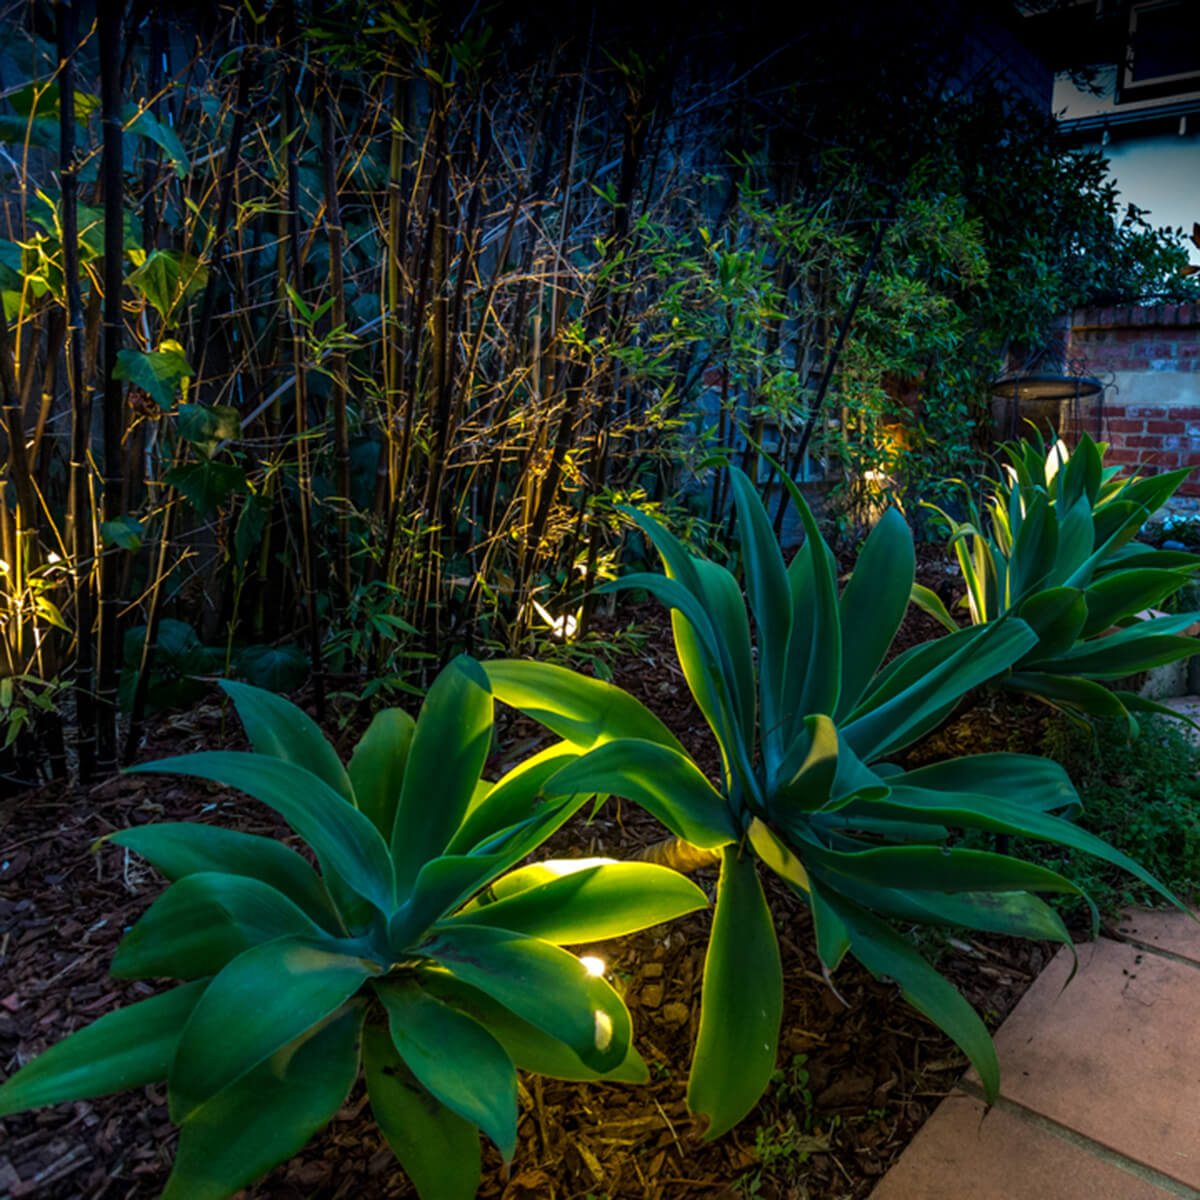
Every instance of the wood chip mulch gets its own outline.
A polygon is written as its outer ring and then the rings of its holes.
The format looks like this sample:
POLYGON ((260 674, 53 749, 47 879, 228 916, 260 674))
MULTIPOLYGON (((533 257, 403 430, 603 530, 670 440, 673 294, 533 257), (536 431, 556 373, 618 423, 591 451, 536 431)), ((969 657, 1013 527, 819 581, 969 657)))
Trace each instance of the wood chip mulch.
MULTIPOLYGON (((723 1140, 706 1144, 686 1112, 686 1072, 699 1018, 700 988, 709 911, 597 948, 632 1010, 639 1049, 653 1073, 648 1086, 577 1085, 523 1076, 518 1152, 510 1169, 486 1146, 481 1198, 508 1200, 678 1200, 693 1197, 760 1197, 764 1200, 862 1200, 966 1067, 956 1047, 901 999, 894 984, 874 981, 850 959, 837 973, 835 993, 821 976, 807 911, 798 899, 766 879, 785 962, 786 998, 777 1080, 753 1114, 723 1140)), ((48 786, 0 804, 0 1075, 105 1012, 155 991, 150 984, 109 979, 107 965, 120 938, 161 891, 162 881, 134 856, 110 844, 91 851, 97 837, 129 825, 162 820, 198 820, 287 838, 273 814, 249 800, 194 780, 136 775, 92 787, 48 786)), ((158 1195, 169 1173, 176 1135, 167 1117, 164 1086, 12 1116, 0 1122, 0 1198, 138 1198, 158 1195)), ((298 1155, 242 1195, 274 1199, 409 1196, 411 1189, 375 1127, 360 1083, 332 1124, 298 1155)), ((924 937, 922 946, 994 1028, 1015 1004, 1051 954, 1045 946, 982 936, 924 937)), ((649 704, 711 770, 715 753, 676 664, 668 626, 654 605, 623 609, 621 625, 633 618, 648 634, 636 661, 620 660, 616 680, 649 704)), ((610 801, 585 828, 574 825, 542 853, 630 856, 662 837, 662 829, 634 807, 610 801)), ((145 760, 237 743, 214 703, 157 722, 140 757, 145 760)), ((533 725, 502 719, 500 745, 511 748, 537 736, 533 725)), ((716 877, 701 872, 695 879, 711 893, 716 877)), ((911 641, 930 635, 905 626, 911 641)))

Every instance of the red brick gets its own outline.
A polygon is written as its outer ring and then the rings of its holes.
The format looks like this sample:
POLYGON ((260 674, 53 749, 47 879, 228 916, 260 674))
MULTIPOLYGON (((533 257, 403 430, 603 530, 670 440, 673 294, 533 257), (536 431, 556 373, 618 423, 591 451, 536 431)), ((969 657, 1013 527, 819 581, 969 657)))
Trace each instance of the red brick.
POLYGON ((1118 465, 1140 464, 1143 458, 1143 454, 1137 451, 1123 448, 1114 448, 1109 451, 1107 458, 1110 463, 1118 465))
POLYGON ((1128 357, 1126 358, 1114 358, 1105 364, 1115 371, 1131 371, 1148 370, 1150 366, 1150 359, 1137 357, 1128 357))
POLYGON ((1116 329, 1113 340, 1119 343, 1126 344, 1143 340, 1145 335, 1142 330, 1126 327, 1120 327, 1116 329))
POLYGON ((1126 414, 1126 408, 1124 404, 1110 404, 1104 406, 1104 411, 1106 418, 1123 418, 1126 414))
POLYGON ((1168 411, 1165 407, 1145 406, 1130 406, 1127 410, 1127 416, 1131 418, 1137 417, 1150 418, 1163 418, 1168 415, 1168 411))
POLYGON ((1173 407, 1169 410, 1172 416, 1181 420, 1200 420, 1200 408, 1194 407, 1184 407, 1173 407))
POLYGON ((1183 423, 1181 418, 1174 420, 1153 420, 1146 422, 1146 432, 1164 434, 1179 433, 1183 431, 1183 423))
POLYGON ((1195 496, 1200 495, 1200 481, 1190 476, 1188 477, 1179 488, 1177 494, 1183 496, 1195 496))
MULTIPOLYGON (((1112 434, 1139 434, 1145 432, 1146 422, 1141 420, 1119 419, 1106 420, 1106 431, 1112 434)), ((1154 424, 1162 424, 1162 422, 1155 422, 1154 424)))

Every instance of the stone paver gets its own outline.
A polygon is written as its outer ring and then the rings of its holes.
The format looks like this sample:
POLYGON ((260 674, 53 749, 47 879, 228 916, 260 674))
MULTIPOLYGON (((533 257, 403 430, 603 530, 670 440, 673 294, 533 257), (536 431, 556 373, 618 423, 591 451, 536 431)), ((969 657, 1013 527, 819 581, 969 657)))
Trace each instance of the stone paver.
POLYGON ((1104 938, 1078 947, 1080 971, 1064 993, 1071 960, 1065 947, 1042 973, 997 1034, 1004 1097, 1193 1188, 1200 1189, 1200 975, 1195 967, 1104 938))
POLYGON ((1088 1151, 997 1107, 986 1116, 983 1102, 956 1091, 943 1102, 900 1159, 871 1193, 871 1200, 1166 1200, 1172 1194, 1092 1155, 1088 1151))
POLYGON ((1116 926, 1117 931, 1125 937, 1170 953, 1200 964, 1200 922, 1188 915, 1177 910, 1165 911, 1140 911, 1123 913, 1116 926))

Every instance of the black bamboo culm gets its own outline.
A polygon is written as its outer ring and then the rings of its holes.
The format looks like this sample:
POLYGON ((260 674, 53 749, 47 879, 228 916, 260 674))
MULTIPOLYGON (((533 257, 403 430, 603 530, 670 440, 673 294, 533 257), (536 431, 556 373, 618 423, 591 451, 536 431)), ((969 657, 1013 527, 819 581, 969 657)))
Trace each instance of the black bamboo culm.
POLYGON ((63 232, 63 267, 67 313, 67 375, 71 401, 70 468, 66 536, 72 567, 76 636, 74 670, 78 767, 81 782, 90 782, 94 772, 96 752, 93 633, 95 615, 93 593, 93 516, 88 457, 91 421, 91 398, 84 377, 84 315, 79 280, 74 94, 77 23, 74 0, 59 0, 57 7, 57 29, 60 66, 60 158, 61 216, 63 232))
MULTIPOLYGON (((124 4, 117 0, 111 0, 100 6, 98 22, 103 140, 102 170, 104 211, 103 314, 103 512, 105 521, 116 522, 121 513, 121 446, 124 427, 123 387, 116 375, 123 331, 121 296, 123 256, 123 133, 120 109, 120 42, 124 4)), ((119 660, 118 655, 119 578, 117 550, 110 547, 99 559, 97 685, 97 770, 102 776, 115 770, 117 763, 116 722, 119 660)))

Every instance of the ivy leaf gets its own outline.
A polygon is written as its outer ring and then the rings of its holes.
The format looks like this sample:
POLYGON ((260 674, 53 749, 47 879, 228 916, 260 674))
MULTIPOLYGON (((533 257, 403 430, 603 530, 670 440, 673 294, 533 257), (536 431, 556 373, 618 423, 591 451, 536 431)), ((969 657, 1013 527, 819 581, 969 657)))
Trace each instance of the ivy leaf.
POLYGON ((115 378, 127 380, 144 391, 164 410, 169 410, 172 406, 181 381, 195 375, 177 342, 167 340, 159 350, 146 352, 126 348, 118 351, 118 363, 114 371, 115 378))
POLYGON ((291 692, 300 686, 309 673, 309 661, 305 653, 295 646, 272 647, 255 644, 244 649, 238 657, 238 667, 247 682, 274 692, 291 692))
POLYGON ((138 136, 144 137, 156 144, 165 152, 178 178, 183 178, 190 169, 190 162, 182 143, 172 127, 154 116, 148 111, 143 111, 135 116, 136 107, 131 105, 124 108, 123 119, 129 123, 125 132, 138 136))
POLYGON ((127 551, 134 552, 140 548, 143 538, 143 525, 130 514, 124 514, 114 520, 102 522, 100 527, 103 540, 106 545, 115 545, 127 551))
POLYGON ((176 310, 207 282, 208 270, 195 256, 177 251, 155 250, 148 256, 143 264, 127 276, 126 283, 142 294, 169 324, 177 322, 176 310))
POLYGON ((233 495, 244 493, 249 489, 245 472, 237 465, 206 460, 174 467, 165 473, 165 481, 180 492, 192 505, 200 515, 210 515, 215 512, 233 495))
POLYGON ((210 458, 221 441, 239 436, 241 431, 240 416, 235 408, 223 406, 208 406, 185 404, 180 406, 178 417, 178 433, 206 458, 210 458))

